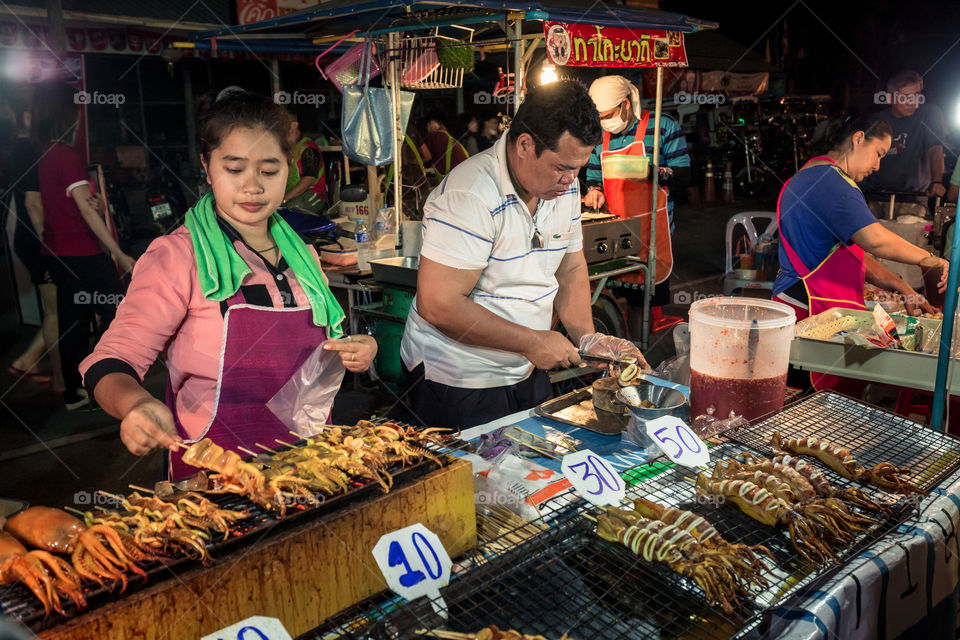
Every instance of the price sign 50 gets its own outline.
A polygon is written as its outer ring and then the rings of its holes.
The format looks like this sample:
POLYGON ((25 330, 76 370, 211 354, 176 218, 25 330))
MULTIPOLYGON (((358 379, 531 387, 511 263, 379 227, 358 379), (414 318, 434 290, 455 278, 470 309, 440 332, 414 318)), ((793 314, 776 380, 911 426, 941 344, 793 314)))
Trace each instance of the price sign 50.
POLYGON ((681 420, 670 415, 646 422, 646 428, 647 434, 670 460, 684 466, 695 467, 706 465, 710 457, 706 444, 681 420))
POLYGON ((625 495, 625 486, 621 478, 611 466, 601 457, 589 450, 583 450, 564 456, 561 467, 564 474, 579 495, 596 506, 602 506, 621 503, 625 495))

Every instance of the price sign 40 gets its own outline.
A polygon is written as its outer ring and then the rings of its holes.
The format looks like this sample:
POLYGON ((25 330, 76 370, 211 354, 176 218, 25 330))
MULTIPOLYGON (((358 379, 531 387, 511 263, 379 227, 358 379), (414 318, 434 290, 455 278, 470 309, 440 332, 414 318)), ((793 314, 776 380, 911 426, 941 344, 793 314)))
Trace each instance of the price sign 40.
POLYGON ((422 524, 418 523, 382 536, 373 550, 373 555, 390 589, 402 597, 411 600, 425 595, 430 597, 432 606, 442 617, 446 617, 445 607, 439 594, 439 588, 448 585, 452 563, 440 539, 422 524))
MULTIPOLYGON (((431 580, 438 580, 442 577, 443 569, 438 553, 424 535, 417 530, 411 537, 412 544, 418 555, 422 566, 431 580), (428 553, 424 554, 424 548, 428 553)), ((395 540, 390 542, 388 550, 388 563, 390 567, 402 566, 405 571, 397 578, 403 587, 412 587, 426 579, 423 571, 413 570, 400 543, 395 540)))

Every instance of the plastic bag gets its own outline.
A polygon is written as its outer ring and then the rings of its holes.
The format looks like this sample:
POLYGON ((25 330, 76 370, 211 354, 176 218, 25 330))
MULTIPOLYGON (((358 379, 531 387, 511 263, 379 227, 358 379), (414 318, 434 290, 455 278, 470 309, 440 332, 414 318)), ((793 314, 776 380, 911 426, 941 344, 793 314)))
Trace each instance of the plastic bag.
POLYGON ((661 453, 655 442, 650 438, 646 431, 646 421, 633 415, 630 415, 626 429, 621 434, 621 441, 631 444, 641 448, 646 456, 651 459, 657 456, 661 453))
POLYGON ((320 344, 291 378, 267 403, 267 407, 292 431, 304 437, 311 437, 320 432, 327 423, 334 398, 340 387, 346 370, 337 351, 327 351, 322 348, 325 342, 320 344))
MULTIPOLYGON (((361 77, 366 79, 364 83, 344 86, 343 92, 341 125, 342 133, 342 151, 349 158, 367 165, 380 166, 392 163, 394 151, 394 120, 391 94, 387 88, 370 88, 368 69, 372 58, 371 45, 367 42, 361 62, 361 77)), ((413 92, 400 92, 400 130, 405 132, 414 97, 413 92)))
POLYGON ((676 355, 661 362, 654 372, 655 376, 672 382, 688 386, 690 385, 690 336, 688 323, 680 323, 675 328, 673 334, 676 355))

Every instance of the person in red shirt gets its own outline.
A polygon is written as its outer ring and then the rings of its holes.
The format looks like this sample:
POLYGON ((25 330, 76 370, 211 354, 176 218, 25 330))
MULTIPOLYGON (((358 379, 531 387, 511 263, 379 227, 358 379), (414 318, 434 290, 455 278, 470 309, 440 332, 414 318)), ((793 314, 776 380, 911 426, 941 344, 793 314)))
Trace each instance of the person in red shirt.
POLYGON ((57 289, 57 310, 59 330, 59 344, 65 389, 63 399, 67 409, 75 409, 90 403, 77 367, 89 351, 89 326, 99 317, 98 331, 102 333, 113 318, 122 295, 121 286, 112 256, 124 272, 132 271, 134 260, 123 252, 108 230, 97 200, 93 194, 83 159, 71 145, 75 137, 79 114, 74 89, 58 81, 43 83, 36 88, 32 121, 36 128, 36 136, 43 150, 38 167, 41 200, 45 218, 41 250, 57 289))
POLYGON ((427 119, 427 135, 425 141, 433 160, 431 165, 441 178, 445 177, 452 169, 469 157, 468 153, 462 144, 452 135, 447 131, 442 118, 439 114, 434 114, 427 119))

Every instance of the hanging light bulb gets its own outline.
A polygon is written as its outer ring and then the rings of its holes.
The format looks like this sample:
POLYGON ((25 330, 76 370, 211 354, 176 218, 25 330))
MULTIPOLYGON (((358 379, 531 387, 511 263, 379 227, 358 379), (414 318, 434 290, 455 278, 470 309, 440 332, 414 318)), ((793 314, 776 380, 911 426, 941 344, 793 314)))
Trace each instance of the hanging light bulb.
POLYGON ((543 66, 540 76, 540 85, 558 81, 558 76, 557 71, 554 65, 548 63, 543 66))

